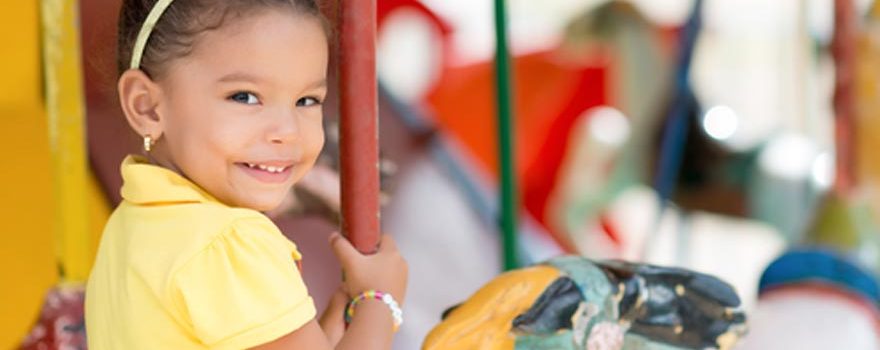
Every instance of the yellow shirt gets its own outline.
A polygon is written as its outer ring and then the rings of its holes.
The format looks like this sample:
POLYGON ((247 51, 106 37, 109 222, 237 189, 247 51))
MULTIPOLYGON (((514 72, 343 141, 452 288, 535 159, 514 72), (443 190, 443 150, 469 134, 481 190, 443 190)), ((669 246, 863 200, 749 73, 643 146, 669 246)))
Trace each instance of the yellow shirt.
POLYGON ((121 193, 124 200, 112 214, 104 230, 94 267, 88 281, 85 310, 89 348, 93 350, 182 349, 244 349, 269 342, 297 329, 315 317, 316 311, 295 263, 301 258, 296 248, 267 217, 253 210, 227 207, 189 181, 173 172, 130 156, 122 164, 123 185, 121 193))

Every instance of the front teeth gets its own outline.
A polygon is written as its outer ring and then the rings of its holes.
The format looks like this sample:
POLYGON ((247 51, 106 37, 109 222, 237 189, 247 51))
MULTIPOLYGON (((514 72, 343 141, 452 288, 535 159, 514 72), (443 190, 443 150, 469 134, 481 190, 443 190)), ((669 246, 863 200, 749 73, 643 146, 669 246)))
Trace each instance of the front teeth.
POLYGON ((272 173, 280 173, 284 171, 286 167, 281 167, 267 166, 259 164, 255 164, 247 163, 245 164, 250 168, 255 168, 272 173))

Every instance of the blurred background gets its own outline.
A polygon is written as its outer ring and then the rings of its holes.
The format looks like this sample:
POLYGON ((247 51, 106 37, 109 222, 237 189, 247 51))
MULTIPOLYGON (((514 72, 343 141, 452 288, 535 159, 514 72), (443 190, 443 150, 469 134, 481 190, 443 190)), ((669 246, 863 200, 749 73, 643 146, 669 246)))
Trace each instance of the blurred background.
MULTIPOLYGON (((880 349, 877 276, 880 271, 880 159, 874 154, 880 132, 880 5, 871 0, 546 0, 508 0, 509 34, 513 59, 514 167, 520 206, 517 259, 522 266, 562 254, 578 254, 597 259, 619 259, 685 267, 721 277, 737 289, 751 318, 751 333, 739 346, 746 349, 793 348, 880 349)), ((4 33, 0 53, 0 133, 0 218, 5 226, 0 252, 0 348, 33 347, 59 316, 78 312, 58 306, 67 299, 76 305, 78 287, 87 277, 103 224, 120 199, 118 165, 126 154, 140 152, 140 141, 125 123, 115 99, 115 29, 119 0, 28 1, 10 3, 0 14, 0 32, 4 33)), ((499 164, 493 59, 496 47, 491 0, 378 0, 383 229, 395 235, 412 271, 406 324, 397 337, 395 349, 416 349, 447 307, 462 301, 502 270, 498 201, 499 164)), ((337 284, 338 268, 325 242, 338 223, 338 109, 333 91, 325 109, 328 144, 319 165, 271 216, 304 253, 306 281, 321 308, 337 284)))

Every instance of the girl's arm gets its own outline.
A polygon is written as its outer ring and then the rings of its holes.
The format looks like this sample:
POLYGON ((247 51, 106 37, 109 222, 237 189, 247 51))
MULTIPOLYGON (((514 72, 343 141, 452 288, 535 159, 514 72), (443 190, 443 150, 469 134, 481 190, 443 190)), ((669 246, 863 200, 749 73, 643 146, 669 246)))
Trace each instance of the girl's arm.
POLYGON ((393 336, 393 320, 392 315, 387 305, 377 300, 370 300, 358 305, 355 316, 339 343, 335 349, 339 350, 346 349, 381 349, 386 350, 391 348, 393 336))
MULTIPOLYGON (((379 301, 365 301, 358 307, 356 315, 338 344, 334 349, 339 350, 360 349, 367 350, 386 350, 391 348, 393 333, 393 320, 387 306, 379 301)), ((255 347, 251 350, 290 350, 303 349, 330 350, 334 348, 317 322, 313 320, 302 327, 272 342, 255 347)))
POLYGON ((327 350, 333 349, 324 333, 317 322, 313 320, 296 330, 272 342, 268 343, 252 348, 252 350, 285 350, 304 349, 327 350))
POLYGON ((346 329, 343 315, 347 306, 349 299, 343 288, 339 288, 333 296, 319 321, 320 326, 331 344, 334 348, 338 344, 344 334, 346 329))
MULTIPOLYGON (((325 330, 314 320, 275 341, 253 348, 255 350, 284 350, 307 349, 328 350, 332 349, 343 350, 355 349, 370 350, 384 350, 391 349, 394 323, 391 310, 383 302, 376 300, 365 300, 357 305, 352 321, 337 344, 331 344, 338 338, 339 328, 345 328, 337 322, 343 317, 339 305, 345 305, 352 295, 347 295, 341 302, 333 301, 322 319, 325 330)), ((401 302, 405 296, 408 268, 404 259, 400 256, 395 243, 390 236, 384 235, 381 240, 379 250, 375 254, 367 256, 361 254, 346 240, 337 234, 331 237, 330 243, 345 272, 346 279, 343 289, 351 293, 355 291, 359 293, 368 290, 378 290, 388 292, 401 302)))

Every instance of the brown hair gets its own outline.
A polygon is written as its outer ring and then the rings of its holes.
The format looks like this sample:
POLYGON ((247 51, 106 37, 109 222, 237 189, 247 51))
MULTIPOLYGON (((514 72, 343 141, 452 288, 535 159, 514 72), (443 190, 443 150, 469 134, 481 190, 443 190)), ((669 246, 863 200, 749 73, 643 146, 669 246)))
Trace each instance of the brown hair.
MULTIPOLYGON (((329 31, 327 24, 314 0, 174 0, 157 22, 145 47, 141 64, 141 70, 154 77, 162 72, 163 66, 173 59, 183 57, 190 53, 196 36, 201 32, 221 28, 227 19, 245 16, 269 8, 288 9, 296 13, 314 17, 322 22, 325 32, 329 31)), ((134 45, 143 24, 157 0, 123 0, 118 25, 117 70, 120 75, 129 68, 134 45)))

